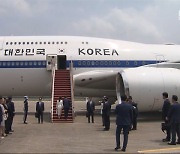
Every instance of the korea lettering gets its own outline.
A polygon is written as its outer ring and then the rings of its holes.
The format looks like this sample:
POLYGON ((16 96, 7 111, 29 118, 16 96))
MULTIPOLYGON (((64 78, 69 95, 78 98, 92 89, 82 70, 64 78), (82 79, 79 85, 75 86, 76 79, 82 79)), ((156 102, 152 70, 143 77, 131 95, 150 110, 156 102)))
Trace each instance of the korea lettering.
POLYGON ((28 48, 26 49, 5 49, 4 51, 4 55, 7 56, 28 56, 41 55, 45 55, 45 49, 40 49, 42 48, 38 49, 34 49, 28 48))

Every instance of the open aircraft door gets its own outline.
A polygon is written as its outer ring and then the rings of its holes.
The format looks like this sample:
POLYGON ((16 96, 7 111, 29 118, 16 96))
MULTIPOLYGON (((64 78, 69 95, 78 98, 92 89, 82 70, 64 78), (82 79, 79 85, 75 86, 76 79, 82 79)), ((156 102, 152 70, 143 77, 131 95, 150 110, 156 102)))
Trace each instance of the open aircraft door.
POLYGON ((53 69, 54 67, 57 71, 57 55, 55 54, 48 54, 46 57, 46 61, 47 65, 45 66, 47 66, 47 70, 49 70, 49 71, 53 69))
POLYGON ((3 38, 1 38, 0 41, 0 50, 4 49, 3 48, 3 38))

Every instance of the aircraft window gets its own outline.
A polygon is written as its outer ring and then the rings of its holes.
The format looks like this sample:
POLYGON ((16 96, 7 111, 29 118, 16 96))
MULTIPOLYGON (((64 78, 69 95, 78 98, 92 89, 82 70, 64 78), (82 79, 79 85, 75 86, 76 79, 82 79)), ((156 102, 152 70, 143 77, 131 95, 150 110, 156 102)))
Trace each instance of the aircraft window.
POLYGON ((63 42, 60 43, 63 44, 63 42))
POLYGON ((29 62, 29 65, 32 66, 32 62, 29 62))
POLYGON ((41 62, 38 62, 39 67, 41 64, 41 62))
POLYGON ((0 63, 0 67, 2 65, 1 61, 0 63))
POLYGON ((67 42, 64 43, 67 44, 67 42))
POLYGON ((56 42, 56 44, 59 44, 59 42, 56 42))
POLYGON ((20 45, 21 43, 22 42, 17 43, 20 45))
POLYGON ((126 65, 129 65, 129 63, 130 62, 126 61, 126 65))
POLYGON ((6 64, 6 62, 3 62, 3 66, 7 65, 6 64))
POLYGON ((95 62, 93 61, 92 60, 91 65, 95 65, 95 62))
POLYGON ((23 62, 20 62, 20 65, 23 66, 23 62))
POLYGON ((22 43, 25 44, 25 42, 22 43))
POLYGON ((16 66, 19 66, 19 62, 16 62, 16 66))
POLYGON ((83 65, 86 65, 86 63, 87 62, 83 61, 83 65))
POLYGON ((99 63, 100 62, 96 61, 96 65, 99 65, 99 63))
POLYGON ((121 65, 120 61, 118 61, 117 64, 120 65, 121 65))
POLYGON ((8 62, 7 65, 10 66, 10 62, 8 62))
POLYGON ((46 64, 46 62, 43 62, 43 66, 47 65, 46 64))
POLYGON ((114 60, 113 65, 116 65, 116 61, 115 62, 114 60))
POLYGON ((29 42, 26 43, 29 44, 29 42))
POLYGON ((10 45, 14 44, 12 43, 14 42, 10 42, 10 45))
POLYGON ((14 45, 18 44, 16 43, 18 42, 14 42, 14 45))
POLYGON ((6 42, 6 45, 8 45, 8 42, 6 42))
POLYGON ((50 42, 47 43, 50 44, 50 42))
POLYGON ((37 65, 37 62, 32 63, 35 65, 37 65))
POLYGON ((134 65, 137 65, 137 61, 136 62, 135 60, 134 65))
POLYGON ((28 62, 25 62, 25 66, 29 65, 28 64, 28 62))
POLYGON ((85 43, 88 44, 88 42, 85 43))
POLYGON ((13 61, 11 64, 13 67, 15 65, 13 61))
POLYGON ((46 44, 46 42, 43 43, 46 44))
POLYGON ((32 45, 34 42, 31 42, 32 45))
POLYGON ((144 61, 143 60, 142 65, 145 65, 147 63, 144 61))
POLYGON ((109 65, 112 65, 112 61, 109 61, 109 65))
POLYGON ((79 60, 78 65, 81 65, 81 61, 80 62, 79 60))
POLYGON ((39 44, 42 44, 42 42, 39 42, 39 44))
POLYGON ((81 43, 84 44, 84 42, 81 43))
POLYGON ((105 65, 108 65, 108 63, 109 62, 105 61, 105 65))
POLYGON ((55 44, 55 42, 52 42, 52 44, 55 44))
POLYGON ((38 42, 35 42, 35 44, 38 44, 38 42))
POLYGON ((87 63, 88 67, 90 64, 89 60, 87 63))
POLYGON ((102 62, 101 60, 100 65, 103 65, 103 61, 102 62))

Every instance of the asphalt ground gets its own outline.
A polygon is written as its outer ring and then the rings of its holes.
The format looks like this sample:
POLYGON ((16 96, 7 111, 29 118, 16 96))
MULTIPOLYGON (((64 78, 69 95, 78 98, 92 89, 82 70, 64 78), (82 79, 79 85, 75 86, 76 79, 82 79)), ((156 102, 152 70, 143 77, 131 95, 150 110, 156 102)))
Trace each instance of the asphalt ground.
MULTIPOLYGON (((76 115, 74 123, 56 123, 58 124, 51 123, 49 113, 51 104, 48 101, 45 105, 46 108, 44 118, 44 124, 38 124, 36 118, 34 117, 35 101, 29 102, 29 110, 30 112, 27 119, 29 124, 23 124, 23 115, 22 111, 23 107, 23 103, 20 101, 15 103, 16 109, 17 114, 15 116, 13 126, 14 132, 6 137, 0 141, 0 153, 118 153, 122 151, 115 152, 114 149, 116 145, 115 140, 115 132, 116 128, 115 121, 115 115, 112 114, 111 119, 111 126, 110 131, 103 131, 102 120, 97 110, 95 117, 95 123, 87 123, 87 119, 85 116, 85 102, 76 102, 75 107, 76 111, 76 115)), ((126 153, 180 153, 180 145, 169 145, 161 141, 166 135, 161 131, 160 127, 161 123, 161 114, 157 112, 158 113, 140 113, 138 120, 138 130, 129 132, 129 140, 127 148, 126 153)))

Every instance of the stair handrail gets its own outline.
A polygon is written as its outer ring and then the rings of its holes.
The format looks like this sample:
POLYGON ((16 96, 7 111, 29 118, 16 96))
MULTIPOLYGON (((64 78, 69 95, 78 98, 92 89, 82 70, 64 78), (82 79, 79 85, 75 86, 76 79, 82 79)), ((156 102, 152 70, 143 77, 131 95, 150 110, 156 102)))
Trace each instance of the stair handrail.
POLYGON ((53 67, 52 70, 52 92, 51 105, 51 119, 53 123, 53 114, 54 104, 53 106, 54 102, 54 88, 55 74, 55 67, 53 67))
POLYGON ((73 72, 73 63, 71 59, 70 66, 70 76, 71 90, 71 94, 72 108, 72 118, 74 119, 75 118, 74 109, 74 88, 73 75, 72 70, 73 72))

